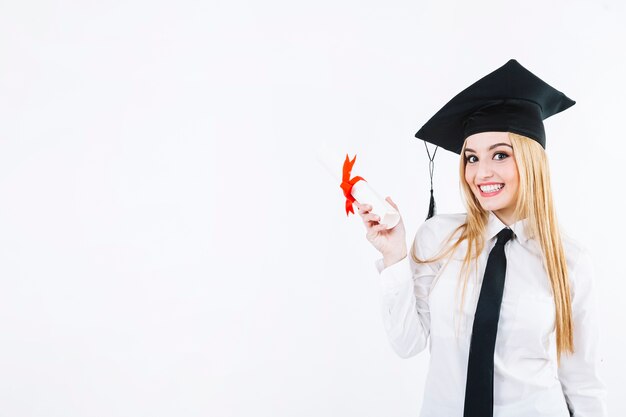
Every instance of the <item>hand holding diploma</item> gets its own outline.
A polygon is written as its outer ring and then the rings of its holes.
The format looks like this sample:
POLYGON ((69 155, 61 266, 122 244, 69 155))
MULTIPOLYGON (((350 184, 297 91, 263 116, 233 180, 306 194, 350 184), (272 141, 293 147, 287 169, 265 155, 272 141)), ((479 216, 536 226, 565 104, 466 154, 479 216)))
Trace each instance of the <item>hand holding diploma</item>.
POLYGON ((362 218, 367 232, 366 235, 367 240, 383 255, 385 267, 389 266, 401 260, 407 255, 406 236, 405 228, 397 207, 389 196, 386 200, 397 211, 400 218, 397 225, 394 228, 388 229, 385 224, 379 224, 380 218, 377 214, 371 212, 372 205, 366 204, 362 204, 355 202, 359 214, 362 218))
POLYGON ((330 175, 338 180, 337 173, 342 172, 340 186, 346 199, 345 204, 346 215, 354 213, 353 204, 357 206, 366 228, 368 241, 383 255, 386 267, 404 258, 407 254, 405 229, 400 215, 395 204, 388 196, 385 201, 371 188, 366 180, 359 176, 351 177, 351 172, 357 156, 350 160, 347 154, 343 163, 343 168, 339 170, 337 157, 339 153, 329 151, 328 146, 324 143, 317 153, 317 159, 326 169, 330 175))
POLYGON ((366 203, 372 206, 372 211, 376 214, 382 217, 381 223, 385 224, 386 228, 394 228, 400 219, 399 213, 387 202, 382 199, 369 185, 365 179, 359 176, 350 178, 352 168, 356 160, 356 155, 351 161, 346 153, 346 157, 343 166, 343 170, 342 181, 340 185, 346 199, 346 216, 350 213, 354 213, 352 206, 354 202, 366 203))
POLYGON ((356 159, 356 155, 351 161, 346 154, 343 170, 343 178, 341 186, 346 197, 346 213, 353 212, 352 204, 356 204, 367 230, 366 237, 371 244, 383 255, 385 267, 399 261, 407 255, 406 245, 406 232, 400 214, 394 202, 388 196, 385 202, 369 187, 364 179, 359 177, 350 178, 350 174, 356 159), (368 201, 372 204, 362 204, 358 201, 368 201), (386 223, 394 222, 390 225, 386 223))
POLYGON ((369 185, 365 179, 359 176, 351 177, 351 171, 354 165, 356 159, 356 155, 351 161, 346 153, 343 163, 343 167, 340 166, 339 153, 329 148, 327 144, 323 143, 321 147, 317 150, 317 158, 321 165, 324 166, 332 178, 336 179, 346 198, 345 206, 346 214, 354 213, 352 206, 355 201, 358 201, 361 205, 366 203, 372 206, 372 212, 378 214, 382 219, 381 223, 385 224, 387 228, 391 228, 395 227, 400 219, 399 213, 386 201, 381 198, 369 185), (343 176, 339 177, 340 172, 343 176))

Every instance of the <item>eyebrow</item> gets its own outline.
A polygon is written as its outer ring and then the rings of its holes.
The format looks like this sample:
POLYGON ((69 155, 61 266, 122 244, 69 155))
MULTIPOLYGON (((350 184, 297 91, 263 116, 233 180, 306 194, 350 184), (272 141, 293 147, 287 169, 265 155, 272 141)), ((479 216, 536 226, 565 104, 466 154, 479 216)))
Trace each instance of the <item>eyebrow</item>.
MULTIPOLYGON (((506 143, 499 143, 492 145, 487 149, 490 150, 491 150, 499 146, 509 146, 512 150, 512 146, 506 143)), ((468 148, 467 149, 466 147, 465 152, 476 152, 475 150, 468 148)))

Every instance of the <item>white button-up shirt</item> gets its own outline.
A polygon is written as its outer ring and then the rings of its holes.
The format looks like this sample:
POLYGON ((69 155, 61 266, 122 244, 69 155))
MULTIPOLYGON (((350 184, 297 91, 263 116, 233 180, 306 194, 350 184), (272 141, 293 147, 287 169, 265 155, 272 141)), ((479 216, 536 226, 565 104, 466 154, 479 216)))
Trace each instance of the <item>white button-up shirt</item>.
MULTIPOLYGON (((565 235, 562 236, 569 276, 572 305, 575 354, 562 353, 559 368, 557 362, 554 299, 538 241, 528 237, 524 228, 525 219, 510 225, 515 235, 505 246, 507 268, 494 355, 494 417, 531 417, 536 416, 569 417, 570 413, 575 417, 606 417, 606 387, 599 375, 600 358, 598 323, 592 262, 586 249, 565 235)), ((479 258, 477 271, 472 261, 466 291, 464 308, 460 310, 462 283, 457 287, 463 257, 467 249, 467 241, 460 245, 444 269, 445 259, 429 264, 416 264, 409 256, 385 269, 382 258, 376 261, 381 287, 381 310, 386 333, 393 349, 400 357, 407 358, 422 352, 429 340, 430 362, 420 417, 462 417, 463 413, 469 351, 474 316, 488 255, 495 243, 497 233, 506 226, 490 211, 486 234, 485 247, 479 258)), ((437 254, 446 237, 467 218, 465 214, 445 214, 433 217, 422 224, 415 236, 416 255, 421 259, 437 254)))

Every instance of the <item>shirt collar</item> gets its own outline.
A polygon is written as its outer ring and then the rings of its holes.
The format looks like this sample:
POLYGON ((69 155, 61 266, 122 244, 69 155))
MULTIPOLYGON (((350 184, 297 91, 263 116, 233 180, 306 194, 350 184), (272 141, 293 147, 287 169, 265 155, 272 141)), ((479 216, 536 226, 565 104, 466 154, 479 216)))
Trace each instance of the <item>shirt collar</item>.
MULTIPOLYGON (((486 230, 486 239, 489 240, 495 237, 503 228, 508 227, 491 211, 489 211, 489 216, 487 225, 486 230)), ((527 218, 521 219, 512 224, 508 226, 513 232, 516 238, 521 242, 526 242, 529 238, 526 232, 527 222, 527 218)))

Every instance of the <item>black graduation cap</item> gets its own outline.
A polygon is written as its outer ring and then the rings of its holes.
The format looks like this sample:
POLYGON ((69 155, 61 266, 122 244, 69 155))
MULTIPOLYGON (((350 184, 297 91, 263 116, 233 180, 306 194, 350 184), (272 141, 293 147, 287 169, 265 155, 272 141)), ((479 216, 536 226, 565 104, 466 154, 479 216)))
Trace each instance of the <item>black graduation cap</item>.
MULTIPOLYGON (((543 120, 572 106, 575 102, 534 75, 515 60, 511 59, 506 64, 480 79, 459 93, 447 103, 419 129, 415 136, 420 139, 453 152, 460 154, 465 139, 472 134, 490 131, 511 132, 526 136, 538 142, 545 149, 545 135, 543 120)), ((435 215, 435 207, 432 186, 433 163, 437 148, 431 157, 426 145, 427 154, 430 160, 431 192, 431 200, 427 219, 435 215)))

